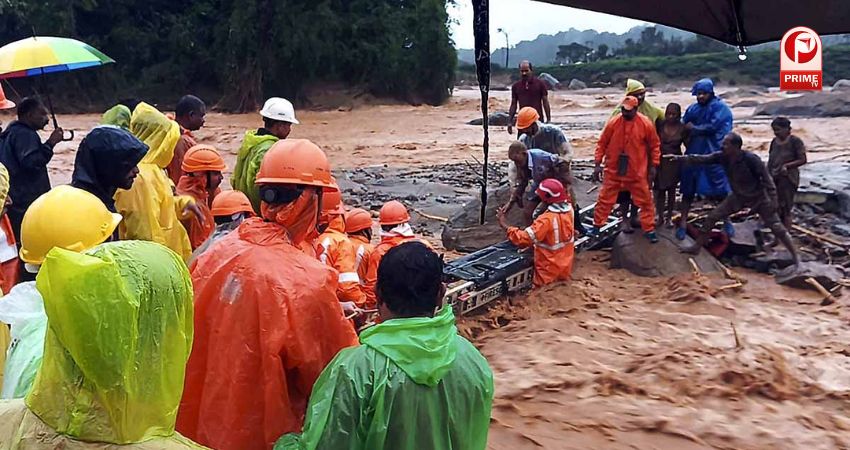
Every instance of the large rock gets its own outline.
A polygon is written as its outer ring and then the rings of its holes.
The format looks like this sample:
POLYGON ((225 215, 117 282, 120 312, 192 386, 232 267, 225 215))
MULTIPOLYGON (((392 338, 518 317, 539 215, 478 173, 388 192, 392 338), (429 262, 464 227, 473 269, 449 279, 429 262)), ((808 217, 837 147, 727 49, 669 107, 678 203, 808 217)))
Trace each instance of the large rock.
POLYGON ((802 262, 797 270, 794 270, 790 267, 778 273, 775 277, 777 283, 803 289, 817 289, 805 281, 809 278, 813 278, 829 291, 839 284, 844 275, 842 270, 837 266, 820 263, 815 261, 810 262, 802 262))
POLYGON ((558 89, 562 86, 559 80, 550 74, 546 73, 542 73, 537 77, 540 79, 547 85, 547 89, 552 90, 558 89))
POLYGON ((850 80, 844 79, 840 79, 834 83, 833 88, 832 86, 833 91, 850 90, 850 80))
MULTIPOLYGON (((496 218, 496 211, 509 201, 511 192, 510 186, 506 184, 500 187, 495 192, 489 191, 487 206, 485 213, 485 224, 479 226, 479 219, 481 203, 478 197, 466 203, 461 210, 454 214, 444 226, 441 237, 444 248, 451 250, 464 251, 468 252, 478 250, 502 241, 506 240, 506 232, 500 227, 496 218)), ((522 210, 515 206, 508 215, 509 224, 522 224, 522 210)))
POLYGON ((689 245, 694 242, 689 237, 684 241, 677 241, 673 230, 665 228, 656 230, 660 241, 655 244, 650 243, 640 230, 630 234, 620 233, 614 241, 611 254, 611 267, 625 269, 639 276, 650 277, 658 277, 669 276, 693 271, 689 259, 693 258, 702 273, 720 271, 720 266, 716 259, 706 251, 702 250, 696 255, 681 253, 679 245, 689 245))
POLYGON ((805 94, 797 97, 780 100, 762 104, 755 109, 754 115, 764 115, 775 116, 779 115, 790 116, 821 117, 833 117, 850 116, 850 91, 834 92, 818 92, 805 94))
MULTIPOLYGON (((509 125, 509 114, 502 112, 497 112, 489 115, 489 126, 505 126, 509 125)), ((483 118, 477 118, 466 123, 472 125, 477 125, 479 126, 483 124, 483 118)))
POLYGON ((820 161, 807 164, 800 169, 801 177, 800 190, 804 192, 811 189, 822 190, 828 192, 825 203, 820 205, 828 212, 839 214, 846 219, 850 219, 850 163, 833 161, 820 161))
POLYGON ((568 87, 569 90, 576 90, 587 89, 587 84, 580 80, 576 79, 572 79, 569 84, 568 87))

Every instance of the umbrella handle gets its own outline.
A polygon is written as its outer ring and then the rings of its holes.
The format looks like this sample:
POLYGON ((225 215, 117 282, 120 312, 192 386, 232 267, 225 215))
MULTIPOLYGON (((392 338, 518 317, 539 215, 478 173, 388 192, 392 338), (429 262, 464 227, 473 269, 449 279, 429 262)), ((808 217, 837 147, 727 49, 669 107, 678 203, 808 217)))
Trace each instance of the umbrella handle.
POLYGON ((75 136, 74 130, 67 130, 67 134, 68 132, 69 134, 68 138, 63 132, 62 141, 64 142, 73 140, 75 136))

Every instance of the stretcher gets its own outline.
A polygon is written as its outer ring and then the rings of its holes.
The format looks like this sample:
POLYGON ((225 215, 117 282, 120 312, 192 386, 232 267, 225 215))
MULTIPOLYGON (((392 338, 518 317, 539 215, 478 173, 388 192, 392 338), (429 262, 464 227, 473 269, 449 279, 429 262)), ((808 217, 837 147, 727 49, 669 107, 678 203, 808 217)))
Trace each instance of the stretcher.
MULTIPOLYGON (((502 297, 530 288, 533 280, 533 249, 519 249, 507 240, 449 262, 444 269, 444 281, 449 284, 444 301, 454 307, 456 314, 464 315, 474 311, 502 297)), ((599 233, 593 236, 582 236, 575 241, 575 250, 578 252, 598 247, 616 235, 619 230, 621 219, 615 216, 609 216, 599 233)), ((593 228, 593 217, 595 203, 581 209, 577 219, 587 229, 593 228)))

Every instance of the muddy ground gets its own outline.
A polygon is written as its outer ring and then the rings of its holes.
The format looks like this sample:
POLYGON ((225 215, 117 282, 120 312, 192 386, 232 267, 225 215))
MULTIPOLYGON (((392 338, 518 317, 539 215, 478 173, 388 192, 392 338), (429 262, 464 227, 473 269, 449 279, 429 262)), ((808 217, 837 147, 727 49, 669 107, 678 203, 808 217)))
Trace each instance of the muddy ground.
MULTIPOLYGON (((507 301, 485 315, 463 319, 460 328, 479 346, 494 368, 497 389, 489 449, 850 449, 850 335, 846 299, 821 307, 818 293, 777 286, 772 277, 742 270, 748 282, 742 290, 716 290, 730 281, 689 275, 652 279, 607 269, 607 252, 588 252, 577 258, 575 280, 507 301)), ((458 90, 447 106, 362 106, 331 111, 297 111, 302 124, 293 128, 292 137, 314 139, 327 153, 344 186, 346 202, 376 210, 385 199, 400 198, 428 216, 448 217, 477 195, 476 160, 482 160, 481 128, 465 124, 478 116, 478 90, 458 90)), ((618 90, 589 89, 577 92, 552 92, 553 121, 563 126, 579 158, 591 157, 600 128, 623 93, 618 90)), ((807 143, 810 161, 850 161, 850 118, 794 118, 793 129, 807 143)), ((779 98, 784 94, 720 88, 717 92, 734 91, 727 100, 730 105, 750 101, 732 110, 746 147, 764 155, 772 135, 767 117, 751 118, 755 104, 779 98)), ((219 146, 231 170, 244 130, 261 125, 259 115, 225 115, 210 113, 205 128, 196 133, 199 141, 219 146)), ((59 116, 60 124, 77 132, 77 141, 59 145, 49 170, 55 184, 69 181, 76 146, 85 132, 98 121, 99 115, 59 116)), ((500 126, 491 130, 492 161, 505 163, 511 137, 500 126)), ((671 92, 651 92, 647 97, 661 107, 674 100, 685 107, 693 101, 687 89, 671 92)), ((417 228, 438 244, 441 221, 413 212, 417 228)), ((508 110, 508 92, 494 92, 490 110, 508 110)), ((497 187, 505 166, 496 164, 490 187, 497 187)))

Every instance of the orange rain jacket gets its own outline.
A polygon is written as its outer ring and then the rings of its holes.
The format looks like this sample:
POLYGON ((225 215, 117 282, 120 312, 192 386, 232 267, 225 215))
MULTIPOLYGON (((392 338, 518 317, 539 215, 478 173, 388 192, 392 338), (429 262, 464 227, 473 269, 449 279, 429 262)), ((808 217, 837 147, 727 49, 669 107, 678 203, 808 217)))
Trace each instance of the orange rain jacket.
POLYGON ((366 304, 366 296, 361 288, 359 275, 357 271, 356 248, 344 231, 345 224, 343 215, 332 216, 328 228, 317 239, 316 253, 321 262, 335 269, 339 273, 337 293, 339 301, 350 301, 356 303, 360 308, 366 304))
POLYGON ((370 257, 375 248, 365 236, 359 235, 349 235, 349 238, 356 248, 355 253, 356 254, 355 263, 361 286, 365 285, 365 282, 368 270, 370 257))
POLYGON ((640 218, 643 231, 651 231, 655 229, 655 212, 647 176, 649 164, 657 168, 660 163, 660 142, 654 124, 645 116, 639 112, 633 120, 626 120, 621 114, 614 117, 607 123, 598 142, 595 153, 595 163, 604 165, 603 185, 600 191, 594 213, 594 221, 597 226, 604 224, 614 205, 620 191, 631 191, 633 201, 640 209, 640 218), (623 152, 628 156, 628 169, 625 176, 617 175, 619 157, 623 152))
MULTIPOLYGON (((14 286, 18 283, 20 275, 20 265, 17 253, 16 241, 12 230, 10 220, 6 214, 0 220, 0 227, 5 235, 5 242, 0 242, 3 251, 0 251, 0 282, 0 287, 3 295, 8 294, 14 286)), ((6 349, 0 348, 0 352, 6 349)))
POLYGON ((358 339, 352 325, 345 319, 336 295, 338 277, 335 271, 290 244, 286 230, 281 225, 258 218, 246 219, 236 230, 215 243, 193 263, 192 274, 195 296, 194 345, 187 367, 185 387, 176 426, 183 435, 212 448, 234 450, 270 449, 282 434, 300 431, 313 385, 324 368, 341 349, 357 345, 358 339))
POLYGON ((570 203, 558 203, 549 205, 546 211, 539 216, 529 227, 522 229, 515 227, 510 227, 507 232, 509 241, 521 248, 534 246, 534 286, 539 287, 556 281, 567 280, 571 278, 574 255, 574 213, 570 203))
POLYGON ((180 178, 176 188, 178 195, 188 195, 195 199, 197 205, 202 212, 205 218, 205 224, 201 225, 200 221, 194 215, 184 218, 180 218, 188 234, 191 245, 193 251, 202 245, 212 234, 215 230, 215 225, 214 218, 211 212, 211 205, 214 195, 211 199, 207 187, 207 177, 203 174, 198 174, 198 176, 191 176, 185 174, 180 178))

